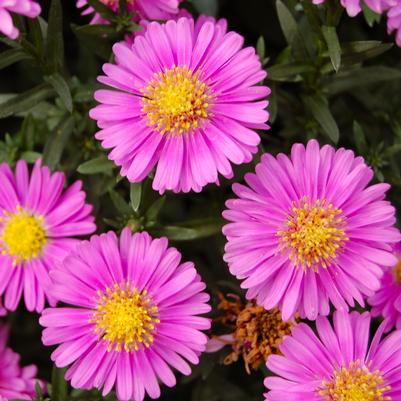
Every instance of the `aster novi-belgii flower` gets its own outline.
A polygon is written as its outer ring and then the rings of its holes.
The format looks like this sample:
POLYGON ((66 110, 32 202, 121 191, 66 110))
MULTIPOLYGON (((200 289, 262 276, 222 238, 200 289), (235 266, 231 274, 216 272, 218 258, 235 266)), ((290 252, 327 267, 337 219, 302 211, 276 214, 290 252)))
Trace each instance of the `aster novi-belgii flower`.
POLYGON ((306 147, 301 144, 293 145, 290 158, 281 153, 276 157, 265 153, 256 168, 256 172, 245 176, 246 185, 234 184, 232 189, 238 198, 227 201, 223 216, 231 222, 222 229, 228 240, 226 245, 224 259, 229 265, 230 272, 239 279, 244 279, 241 286, 247 290, 247 297, 268 309, 279 306, 285 321, 298 312, 309 319, 316 319, 318 314, 327 315, 330 309, 330 302, 338 309, 348 309, 348 305, 354 306, 354 300, 364 306, 364 297, 371 296, 379 288, 384 266, 394 265, 396 260, 390 245, 400 240, 400 232, 393 226, 395 222, 395 209, 384 197, 389 185, 384 183, 368 186, 369 181, 373 178, 373 171, 364 162, 363 158, 354 156, 354 152, 342 148, 337 151, 329 145, 320 148, 316 140, 310 140, 306 147))
POLYGON ((0 400, 5 401, 16 399, 21 400, 32 400, 35 396, 35 384, 38 383, 42 385, 41 381, 35 378, 38 369, 33 365, 24 367, 20 367, 20 356, 7 347, 8 335, 8 327, 2 323, 0 326, 0 400))
POLYGON ((168 190, 187 192, 191 190, 200 191, 205 184, 217 182, 219 173, 226 177, 233 177, 231 163, 239 164, 251 161, 260 139, 254 128, 265 129, 268 112, 264 110, 268 103, 264 99, 270 91, 267 87, 256 85, 267 76, 253 47, 242 48, 244 39, 236 33, 226 31, 226 22, 222 20, 215 22, 213 18, 201 17, 195 22, 188 17, 162 24, 153 22, 148 25, 145 33, 137 37, 130 48, 122 44, 116 44, 113 49, 117 64, 104 64, 103 69, 107 76, 100 76, 99 81, 117 90, 99 90, 94 94, 100 105, 91 110, 90 116, 97 121, 101 129, 96 135, 103 147, 113 149, 108 157, 121 167, 121 174, 133 182, 140 182, 157 165, 152 188, 161 192, 168 190))
POLYGON ((14 13, 26 16, 30 18, 34 18, 38 16, 41 12, 41 8, 39 4, 35 1, 29 0, 0 0, 0 32, 12 39, 16 39, 19 34, 19 30, 15 27, 10 13, 14 13))
POLYGON ((283 356, 272 355, 268 358, 267 367, 278 376, 269 377, 265 378, 265 385, 270 390, 266 395, 266 401, 398 401, 401 396, 401 331, 397 331, 382 339, 384 326, 379 327, 369 347, 369 343, 371 318, 368 312, 361 314, 357 312, 348 313, 344 311, 336 311, 333 318, 333 327, 326 317, 319 316, 316 322, 317 334, 307 325, 302 323, 293 328, 292 335, 285 337, 280 347, 283 356))
POLYGON ((152 399, 160 396, 159 380, 170 387, 177 383, 171 368, 187 375, 192 371, 187 361, 198 364, 200 354, 205 348, 207 337, 200 331, 210 328, 209 320, 198 315, 209 311, 209 295, 202 291, 206 288, 191 262, 181 263, 181 254, 174 248, 168 248, 167 238, 153 239, 146 233, 131 234, 129 229, 124 229, 119 240, 113 232, 93 237, 88 241, 81 242, 60 265, 50 273, 54 282, 53 293, 59 300, 72 306, 45 309, 39 322, 46 328, 43 333, 43 344, 48 345, 62 344, 52 353, 52 359, 59 368, 72 364, 65 376, 75 388, 102 388, 105 396, 115 385, 118 400, 142 400, 146 392, 152 399))
POLYGON ((401 329, 401 245, 399 242, 394 248, 394 253, 397 259, 396 264, 387 269, 384 274, 381 282, 381 286, 374 296, 369 299, 369 302, 372 307, 372 316, 382 316, 388 321, 388 329, 392 329, 395 325, 399 329, 401 329))
POLYGON ((39 312, 43 309, 46 297, 52 304, 55 300, 48 294, 48 288, 50 281, 48 274, 49 269, 64 258, 69 250, 78 242, 70 237, 89 234, 95 230, 94 218, 90 215, 92 207, 85 203, 85 194, 81 189, 82 183, 78 181, 63 192, 65 178, 63 173, 59 172, 51 174, 47 167, 41 166, 41 162, 37 161, 30 176, 25 161, 18 161, 14 174, 7 163, 0 165, 0 293, 4 298, 4 306, 11 311, 16 309, 23 293, 25 304, 28 310, 39 312))
MULTIPOLYGON (((132 13, 133 12, 137 14, 133 17, 136 22, 140 19, 157 20, 163 20, 171 18, 179 12, 179 6, 180 0, 127 0, 127 6, 128 12, 132 13)), ((77 0, 77 8, 83 8, 82 15, 89 15, 94 14, 90 24, 102 24, 108 22, 88 4, 87 0, 77 0)), ((119 0, 99 0, 115 12, 117 12, 119 8, 119 0)))

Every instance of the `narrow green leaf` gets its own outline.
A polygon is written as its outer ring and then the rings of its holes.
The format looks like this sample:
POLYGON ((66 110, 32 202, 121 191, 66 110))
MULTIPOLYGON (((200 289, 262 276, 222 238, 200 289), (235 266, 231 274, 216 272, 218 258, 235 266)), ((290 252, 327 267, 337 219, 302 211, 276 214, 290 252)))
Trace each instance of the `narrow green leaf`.
POLYGON ((51 394, 51 401, 66 401, 68 393, 68 386, 64 376, 67 369, 66 368, 60 369, 54 366, 52 371, 51 394))
POLYGON ((36 106, 40 102, 54 95, 54 90, 50 85, 46 83, 47 84, 41 84, 23 93, 17 95, 10 98, 4 102, 0 103, 0 118, 5 118, 21 112, 26 112, 36 106))
POLYGON ((339 139, 339 130, 336 122, 329 108, 327 101, 323 97, 315 96, 308 96, 304 98, 304 102, 307 108, 322 128, 324 133, 335 143, 337 143, 339 139))
POLYGON ((337 71, 339 70, 341 63, 341 49, 339 41, 335 27, 329 26, 323 26, 322 29, 323 35, 325 39, 328 49, 330 57, 334 70, 337 71))
POLYGON ((128 215, 132 214, 132 210, 130 206, 118 192, 112 189, 113 190, 109 190, 109 194, 113 204, 118 212, 124 215, 128 215))
POLYGON ((74 129, 75 123, 73 116, 69 115, 61 119, 55 130, 51 135, 45 145, 43 155, 43 160, 44 164, 48 166, 52 170, 54 170, 58 164, 60 160, 65 147, 74 129))
POLYGON ((222 227, 224 223, 221 219, 206 219, 202 221, 188 222, 184 225, 168 226, 148 228, 153 235, 158 236, 167 236, 170 240, 183 241, 187 241, 205 238, 220 233, 222 227))
POLYGON ((268 79, 275 81, 294 81, 297 75, 309 72, 315 71, 315 68, 311 65, 295 63, 291 63, 289 64, 277 64, 269 68, 268 69, 268 79))
POLYGON ((356 121, 354 121, 353 124, 353 131, 356 148, 360 154, 364 154, 367 152, 368 148, 364 132, 360 124, 356 121))
POLYGON ((257 42, 256 47, 257 54, 258 54, 261 60, 264 60, 266 51, 265 45, 265 41, 263 36, 260 36, 257 42))
POLYGON ((61 70, 64 64, 64 53, 63 30, 63 14, 61 2, 60 0, 52 0, 50 7, 49 16, 48 26, 47 41, 46 53, 47 65, 49 71, 53 72, 61 70))
POLYGON ((127 15, 128 13, 127 0, 119 0, 119 14, 123 16, 127 15))
POLYGON ((113 162, 109 160, 106 156, 102 156, 98 157, 83 163, 79 166, 78 165, 77 171, 82 174, 88 175, 108 172, 112 170, 115 166, 113 162))
POLYGON ((104 24, 90 24, 86 25, 78 26, 73 26, 74 31, 78 34, 83 35, 103 36, 114 35, 115 33, 115 29, 113 26, 104 24))
POLYGON ((378 56, 386 52, 391 49, 395 45, 392 43, 383 43, 379 41, 358 41, 347 43, 342 45, 342 58, 344 64, 355 64, 378 56))
POLYGON ((29 33, 29 37, 34 46, 37 51, 38 55, 41 57, 43 56, 44 46, 44 41, 42 29, 41 24, 39 18, 31 19, 29 17, 28 21, 29 33))
POLYGON ((358 68, 345 72, 341 72, 330 79, 324 86, 326 91, 327 91, 332 95, 347 91, 352 90, 359 86, 363 86, 371 84, 380 84, 381 82, 401 79, 401 70, 383 66, 369 66, 371 67, 358 68))
POLYGON ((141 203, 142 193, 142 183, 132 183, 130 186, 130 202, 133 209, 136 213, 138 211, 141 203))
POLYGON ((15 63, 23 60, 32 59, 30 55, 19 49, 10 49, 0 53, 0 70, 9 66, 15 63))
POLYGON ((374 24, 380 22, 381 18, 381 15, 373 11, 365 2, 366 1, 362 1, 362 8, 364 17, 367 23, 370 27, 373 27, 374 24))
POLYGON ((298 29, 297 27, 297 23, 295 19, 290 11, 287 7, 281 0, 277 0, 276 3, 277 12, 281 28, 287 42, 290 46, 292 44, 298 29))
POLYGON ((64 78, 58 73, 53 74, 45 77, 45 81, 51 84, 60 98, 67 110, 71 113, 73 109, 73 105, 72 100, 71 93, 68 85, 64 78))
POLYGON ((165 202, 166 198, 166 196, 164 195, 156 200, 148 209, 146 213, 146 217, 149 222, 154 222, 156 219, 165 202))

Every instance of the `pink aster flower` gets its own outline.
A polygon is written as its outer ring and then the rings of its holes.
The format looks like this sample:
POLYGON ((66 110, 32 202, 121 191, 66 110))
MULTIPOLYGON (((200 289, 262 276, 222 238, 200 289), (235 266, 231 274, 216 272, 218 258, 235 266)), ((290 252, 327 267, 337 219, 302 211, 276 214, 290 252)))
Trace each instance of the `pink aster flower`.
POLYGON ((144 35, 136 38, 131 48, 118 43, 113 48, 117 65, 105 64, 103 68, 106 76, 100 76, 99 81, 117 90, 98 90, 94 97, 102 104, 91 110, 90 116, 97 121, 101 129, 95 137, 102 141, 103 148, 113 148, 108 157, 121 167, 121 174, 133 182, 140 182, 157 165, 152 187, 161 192, 168 190, 188 192, 192 189, 198 192, 208 183, 217 182, 219 173, 226 177, 232 177, 231 163, 239 164, 251 161, 260 139, 254 128, 266 129, 268 114, 265 108, 269 102, 263 100, 269 93, 268 87, 256 85, 266 77, 254 49, 249 47, 242 49, 244 39, 236 33, 226 31, 226 22, 222 20, 217 22, 210 18, 202 17, 195 22, 188 18, 181 18, 177 21, 169 21, 163 25, 153 22, 149 24, 144 35))
MULTIPOLYGON (((140 19, 159 20, 165 20, 171 18, 179 12, 179 4, 181 0, 127 0, 127 8, 130 13, 134 12, 138 15, 134 16, 134 21, 139 21, 140 19)), ((77 7, 83 9, 82 15, 89 15, 94 14, 90 24, 103 24, 108 22, 100 14, 96 13, 94 9, 88 4, 87 0, 77 0, 77 7)), ((119 6, 119 0, 99 0, 115 12, 118 12, 119 6)))
POLYGON ((19 366, 20 356, 7 347, 8 337, 8 327, 3 324, 0 327, 0 400, 5 401, 14 399, 25 400, 32 400, 35 396, 35 385, 37 382, 42 385, 41 381, 35 378, 37 371, 36 367, 33 365, 27 366, 23 368, 19 366))
POLYGON ((181 263, 181 254, 174 248, 168 248, 168 240, 164 238, 154 240, 146 233, 131 234, 129 229, 124 229, 119 240, 113 232, 93 237, 88 241, 84 241, 58 266, 50 273, 54 282, 53 295, 72 307, 49 308, 43 311, 40 323, 46 328, 43 333, 43 344, 48 345, 62 344, 52 353, 52 359, 59 368, 72 364, 65 376, 75 388, 103 388, 103 395, 108 394, 115 384, 118 399, 141 401, 147 393, 152 399, 160 396, 159 380, 171 388, 177 383, 171 368, 187 375, 192 371, 187 361, 198 364, 200 353, 206 349, 207 337, 200 331, 210 328, 209 320, 198 315, 209 311, 209 295, 202 291, 206 288, 191 262, 181 263))
POLYGON ((45 296, 53 305, 54 299, 48 294, 48 286, 50 282, 48 272, 51 267, 66 256, 67 252, 76 244, 76 240, 70 237, 92 233, 96 228, 90 213, 93 208, 85 203, 85 193, 81 190, 82 182, 77 182, 63 192, 65 178, 63 173, 59 172, 51 174, 48 168, 41 165, 39 160, 35 164, 30 177, 25 161, 18 161, 14 175, 7 163, 0 166, 0 295, 4 295, 4 306, 11 311, 16 309, 23 293, 27 310, 40 312, 44 308, 45 296))
POLYGON ((354 300, 364 306, 364 297, 371 296, 379 288, 384 266, 393 266, 397 260, 391 251, 391 245, 401 239, 399 231, 393 227, 395 220, 395 209, 384 197, 389 185, 384 183, 368 186, 369 181, 373 178, 373 172, 364 162, 363 157, 355 157, 353 152, 342 148, 336 151, 333 147, 326 145, 320 149, 317 141, 312 140, 306 145, 296 144, 292 147, 291 158, 281 153, 276 157, 265 153, 256 168, 256 172, 245 176, 246 185, 234 184, 233 189, 238 198, 227 201, 223 216, 231 222, 222 229, 228 240, 226 245, 224 260, 228 262, 231 273, 239 279, 245 279, 240 285, 247 290, 247 299, 256 298, 258 304, 270 309, 279 306, 286 321, 297 312, 313 321, 318 314, 327 315, 330 309, 330 300, 337 309, 348 309, 348 305, 354 306, 354 300))
POLYGON ((336 311, 333 318, 333 328, 326 317, 318 317, 316 324, 317 334, 307 325, 302 323, 293 328, 291 336, 287 336, 280 346, 282 356, 272 355, 268 358, 267 367, 278 376, 269 377, 265 378, 265 385, 270 391, 265 395, 267 401, 280 401, 284 400, 303 401, 396 401, 401 399, 401 331, 397 331, 382 339, 384 326, 379 327, 370 345, 369 340, 371 316, 368 312, 361 314, 357 312, 348 313, 344 311, 336 311))
POLYGON ((383 276, 380 289, 374 296, 369 299, 369 302, 372 307, 372 316, 383 316, 388 322, 388 329, 392 329, 395 325, 399 329, 401 329, 401 243, 395 244, 395 246, 393 251, 397 259, 396 264, 386 270, 383 276))
POLYGON ((387 13, 388 22, 387 23, 388 31, 390 34, 394 32, 396 36, 396 42, 399 47, 401 47, 401 2, 398 0, 394 0, 394 5, 390 7, 387 13))
POLYGON ((14 13, 26 16, 30 18, 34 18, 38 16, 41 12, 41 8, 39 4, 34 1, 30 0, 0 0, 0 32, 12 39, 16 39, 19 34, 19 30, 13 25, 12 17, 10 13, 14 13))

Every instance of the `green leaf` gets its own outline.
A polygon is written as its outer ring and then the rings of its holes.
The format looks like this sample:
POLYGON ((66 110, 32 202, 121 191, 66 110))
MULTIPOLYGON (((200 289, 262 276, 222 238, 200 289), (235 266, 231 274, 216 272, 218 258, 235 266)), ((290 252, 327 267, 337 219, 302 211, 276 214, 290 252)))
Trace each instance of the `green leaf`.
POLYGON ((360 154, 364 154, 367 152, 368 148, 364 132, 360 124, 356 121, 354 121, 353 124, 353 131, 355 143, 357 149, 360 154))
POLYGON ((128 13, 127 0, 119 0, 119 14, 123 16, 127 15, 128 13))
POLYGON ((142 183, 132 183, 130 186, 130 201, 132 209, 136 212, 138 212, 141 203, 142 193, 142 183))
POLYGON ((52 170, 54 170, 58 164, 60 160, 65 147, 74 129, 75 123, 73 116, 69 115, 62 118, 58 125, 56 126, 55 130, 51 135, 45 145, 43 155, 43 160, 44 164, 48 166, 52 170))
POLYGON ((187 241, 199 239, 208 237, 214 235, 219 234, 224 223, 222 219, 202 219, 204 220, 189 221, 182 225, 169 225, 167 226, 150 228, 151 233, 156 236, 167 236, 170 240, 181 241, 187 241))
POLYGON ((49 16, 48 26, 47 41, 46 53, 47 67, 50 72, 60 71, 64 64, 64 53, 63 30, 63 14, 61 2, 60 0, 52 0, 50 7, 49 16))
POLYGON ((328 49, 330 57, 334 70, 337 71, 339 70, 341 63, 341 49, 339 41, 335 27, 329 26, 323 26, 322 29, 323 35, 325 39, 328 49))
POLYGON ((45 81, 51 84, 54 89, 60 98, 67 110, 71 113, 73 109, 73 105, 72 100, 71 93, 68 85, 64 78, 58 73, 53 74, 45 77, 45 81))
POLYGON ((5 118, 21 112, 26 112, 36 106, 40 102, 54 95, 54 90, 50 85, 46 83, 47 84, 41 84, 23 93, 13 96, 4 102, 0 103, 0 118, 5 118))
POLYGON ((114 12, 108 7, 100 1, 98 0, 87 0, 88 4, 94 8, 96 12, 97 12, 103 17, 108 20, 112 21, 114 20, 116 16, 114 12))
POLYGON ((86 162, 85 162, 78 166, 77 171, 82 174, 88 175, 101 173, 110 172, 115 166, 113 162, 109 160, 106 156, 102 156, 95 158, 86 162))
POLYGON ((29 32, 29 36, 40 58, 41 57, 43 56, 44 46, 44 41, 42 29, 40 20, 39 18, 31 19, 29 17, 28 22, 29 32))
POLYGON ((21 154, 20 158, 24 160, 28 163, 33 163, 38 159, 42 157, 42 154, 37 152, 31 151, 26 151, 21 154))
POLYGON ((276 3, 277 12, 281 28, 287 42, 290 46, 293 42, 298 30, 297 23, 295 19, 290 11, 287 7, 281 0, 277 0, 276 3))
POLYGON ((307 108, 322 128, 324 133, 335 143, 337 143, 339 139, 339 130, 336 122, 329 108, 329 106, 325 98, 318 96, 307 96, 304 98, 304 102, 307 108))
POLYGON ((382 66, 370 66, 372 67, 358 68, 345 72, 344 71, 332 77, 324 86, 330 95, 338 94, 344 91, 353 90, 357 87, 372 84, 379 84, 382 82, 394 80, 401 78, 401 70, 399 69, 382 66))
POLYGON ((124 215, 130 215, 132 214, 132 210, 130 206, 118 192, 112 189, 108 191, 113 204, 118 212, 124 215))
POLYGON ((380 22, 381 18, 381 15, 373 11, 365 2, 365 0, 363 0, 362 3, 362 8, 364 17, 367 23, 370 27, 373 27, 374 24, 380 22))
POLYGON ((17 62, 24 60, 32 59, 32 57, 25 52, 19 49, 10 49, 0 53, 0 70, 9 66, 17 62))
POLYGON ((256 47, 257 54, 258 54, 261 60, 264 60, 265 56, 266 49, 265 45, 265 41, 263 36, 260 36, 257 42, 256 47))
POLYGON ((268 79, 275 81, 292 81, 297 80, 296 76, 301 74, 315 71, 315 68, 311 65, 295 63, 290 63, 288 64, 278 64, 268 68, 268 79))
POLYGON ((148 209, 146 213, 146 217, 149 222, 154 222, 156 219, 165 202, 166 198, 166 196, 164 195, 156 200, 148 209))
POLYGON ((68 393, 68 386, 66 381, 64 377, 67 368, 60 369, 54 366, 52 371, 51 394, 51 401, 66 401, 68 393))
POLYGON ((342 44, 342 52, 343 60, 344 64, 354 64, 359 63, 368 59, 376 57, 386 52, 391 49, 395 45, 392 43, 383 43, 379 41, 356 41, 342 44))

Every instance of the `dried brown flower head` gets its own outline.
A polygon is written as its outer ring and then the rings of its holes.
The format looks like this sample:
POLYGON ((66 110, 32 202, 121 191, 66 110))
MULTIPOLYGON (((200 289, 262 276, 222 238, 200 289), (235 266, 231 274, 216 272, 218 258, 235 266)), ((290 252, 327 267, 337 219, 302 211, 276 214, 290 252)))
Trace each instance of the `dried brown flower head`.
POLYGON ((219 322, 233 330, 232 335, 233 335, 232 352, 225 358, 224 363, 228 365, 236 361, 242 356, 247 373, 251 374, 251 368, 255 370, 264 362, 270 354, 280 354, 279 346, 284 336, 290 334, 295 322, 284 322, 281 317, 281 313, 277 308, 269 311, 258 305, 253 300, 244 305, 242 303, 240 297, 233 294, 228 294, 226 298, 223 294, 219 294, 220 302, 217 308, 225 313, 214 321, 219 322))

